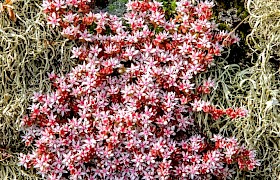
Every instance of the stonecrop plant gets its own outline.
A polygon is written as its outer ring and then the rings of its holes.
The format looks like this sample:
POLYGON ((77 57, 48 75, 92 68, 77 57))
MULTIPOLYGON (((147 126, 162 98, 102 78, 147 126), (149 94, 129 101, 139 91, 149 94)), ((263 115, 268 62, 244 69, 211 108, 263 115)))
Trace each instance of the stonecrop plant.
POLYGON ((50 73, 49 77, 52 82, 52 92, 47 94, 39 93, 34 93, 33 102, 27 114, 22 120, 23 139, 26 145, 35 147, 31 153, 21 155, 19 164, 27 168, 35 168, 39 174, 48 179, 191 179, 232 178, 237 166, 242 170, 252 170, 259 165, 255 152, 247 149, 238 143, 235 138, 227 138, 217 134, 212 137, 207 137, 199 132, 193 115, 201 111, 210 114, 212 119, 216 120, 228 116, 233 119, 246 116, 246 110, 239 108, 218 109, 212 104, 201 99, 201 95, 210 93, 214 83, 211 79, 202 80, 201 85, 196 87, 193 79, 213 65, 214 56, 220 56, 223 48, 237 42, 238 38, 231 34, 218 30, 216 24, 211 20, 213 3, 208 1, 200 1, 193 4, 188 0, 182 0, 176 3, 176 10, 170 19, 165 19, 162 3, 154 1, 128 1, 127 6, 127 12, 122 18, 104 13, 92 14, 90 7, 92 2, 88 0, 44 0, 43 8, 48 17, 48 24, 62 30, 62 34, 69 39, 80 41, 81 45, 72 49, 72 58, 79 58, 83 63, 72 69, 70 73, 63 76, 50 73))

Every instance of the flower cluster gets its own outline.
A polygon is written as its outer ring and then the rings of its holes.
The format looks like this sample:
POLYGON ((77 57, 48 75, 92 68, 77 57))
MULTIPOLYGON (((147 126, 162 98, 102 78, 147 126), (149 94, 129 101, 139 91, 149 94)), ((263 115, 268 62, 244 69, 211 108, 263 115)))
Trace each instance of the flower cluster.
POLYGON ((21 154, 20 164, 27 168, 35 167, 42 176, 46 176, 50 179, 174 179, 210 179, 214 176, 220 178, 231 178, 234 171, 231 164, 238 163, 240 169, 251 170, 259 164, 255 157, 255 153, 240 146, 235 138, 223 138, 217 134, 211 141, 197 132, 192 114, 198 111, 203 111, 212 115, 213 119, 219 119, 223 114, 233 118, 246 116, 246 111, 241 109, 233 109, 221 110, 207 102, 201 100, 201 94, 209 94, 214 84, 211 80, 203 81, 199 87, 195 87, 193 78, 213 64, 214 56, 219 56, 224 47, 236 42, 238 38, 225 32, 219 31, 215 23, 211 19, 213 2, 200 2, 195 5, 188 0, 179 1, 173 18, 166 21, 161 3, 154 1, 130 1, 127 5, 127 12, 122 19, 105 13, 94 14, 88 11, 90 1, 80 0, 49 0, 44 2, 44 10, 49 15, 48 20, 49 24, 63 27, 63 34, 70 39, 79 39, 83 44, 79 47, 73 48, 73 58, 78 58, 84 62, 71 70, 69 74, 60 77, 53 73, 49 74, 53 90, 50 94, 35 93, 29 114, 22 119, 22 126, 25 133, 23 138, 27 146, 35 144, 35 150, 29 154, 21 154), (73 12, 73 8, 78 8, 82 15, 73 12), (71 10, 66 12, 69 5, 71 10))

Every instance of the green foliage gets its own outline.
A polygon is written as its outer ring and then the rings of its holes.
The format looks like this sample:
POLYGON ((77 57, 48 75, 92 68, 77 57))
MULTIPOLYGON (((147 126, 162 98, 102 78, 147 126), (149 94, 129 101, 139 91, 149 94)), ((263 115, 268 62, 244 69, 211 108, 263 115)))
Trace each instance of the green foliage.
POLYGON ((174 12, 175 14, 176 6, 176 0, 160 0, 158 1, 163 3, 163 10, 165 11, 165 15, 166 19, 174 18, 173 17, 174 12))
POLYGON ((125 4, 129 1, 127 0, 116 0, 114 1, 109 3, 108 8, 108 12, 112 14, 114 14, 118 16, 120 16, 125 12, 126 8, 125 4))
POLYGON ((163 32, 164 30, 164 28, 162 27, 156 27, 155 30, 156 33, 163 32))
POLYGON ((221 30, 225 30, 230 31, 231 29, 228 24, 224 23, 219 23, 218 28, 221 30))
POLYGON ((93 23, 89 28, 90 29, 88 29, 90 33, 94 33, 95 31, 96 26, 97 28, 97 24, 93 23))

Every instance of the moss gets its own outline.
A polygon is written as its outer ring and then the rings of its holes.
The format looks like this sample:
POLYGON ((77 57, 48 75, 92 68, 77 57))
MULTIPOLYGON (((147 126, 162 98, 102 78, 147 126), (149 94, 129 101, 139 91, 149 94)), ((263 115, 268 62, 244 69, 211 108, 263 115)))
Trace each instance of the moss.
POLYGON ((225 23, 219 23, 218 28, 221 30, 225 30, 229 31, 232 29, 229 27, 230 26, 225 23))

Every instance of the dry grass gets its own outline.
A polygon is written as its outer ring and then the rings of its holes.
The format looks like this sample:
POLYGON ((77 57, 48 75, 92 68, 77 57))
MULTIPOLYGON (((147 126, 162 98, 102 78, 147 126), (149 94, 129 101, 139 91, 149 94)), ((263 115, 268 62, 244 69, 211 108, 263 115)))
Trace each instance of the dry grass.
POLYGON ((0 13, 0 179, 34 179, 35 177, 31 171, 25 172, 22 168, 17 166, 17 158, 19 153, 26 150, 20 140, 19 124, 21 116, 24 114, 31 96, 35 91, 49 91, 49 85, 47 76, 47 72, 54 71, 58 73, 64 73, 69 71, 71 67, 75 62, 69 59, 71 46, 73 46, 73 42, 69 42, 43 23, 45 18, 40 7, 43 1, 39 0, 20 0, 12 4, 17 17, 16 23, 12 22, 7 13, 5 12, 0 13))
POLYGON ((247 0, 246 6, 250 14, 248 22, 252 28, 252 32, 248 35, 247 40, 251 50, 250 55, 252 58, 249 67, 240 66, 236 64, 226 65, 223 59, 218 63, 216 67, 209 72, 212 78, 216 79, 218 83, 215 90, 210 98, 222 108, 243 106, 248 110, 249 114, 247 118, 232 121, 225 119, 211 124, 206 116, 198 116, 199 122, 205 127, 204 132, 211 136, 210 129, 220 128, 220 133, 226 136, 235 136, 248 147, 257 150, 258 157, 261 161, 261 166, 253 172, 247 173, 237 172, 236 179, 270 179, 275 180, 280 178, 280 86, 280 63, 279 59, 280 55, 280 1, 274 0, 247 0))
POLYGON ((248 108, 250 115, 247 119, 238 124, 237 128, 234 132, 240 137, 258 150, 259 157, 262 161, 262 165, 254 174, 263 179, 280 179, 280 95, 280 61, 276 59, 279 57, 280 49, 279 45, 280 43, 280 1, 264 0, 247 0, 247 8, 250 14, 249 24, 253 28, 252 33, 247 37, 248 43, 252 45, 251 48, 254 54, 258 56, 257 60, 252 58, 254 66, 238 73, 238 77, 240 78, 240 86, 244 91, 247 90, 248 94, 246 98, 248 108))

